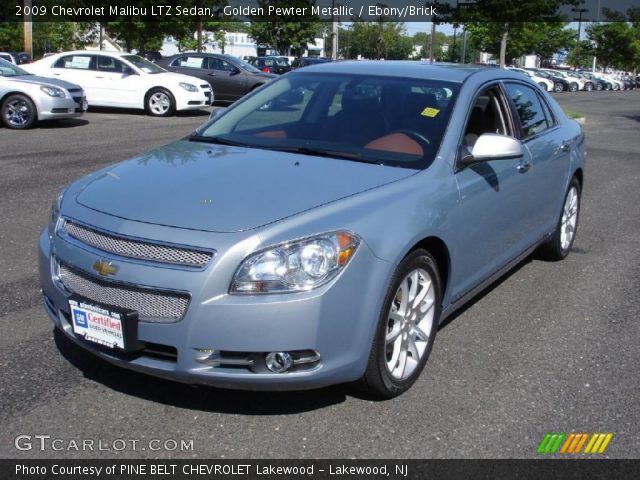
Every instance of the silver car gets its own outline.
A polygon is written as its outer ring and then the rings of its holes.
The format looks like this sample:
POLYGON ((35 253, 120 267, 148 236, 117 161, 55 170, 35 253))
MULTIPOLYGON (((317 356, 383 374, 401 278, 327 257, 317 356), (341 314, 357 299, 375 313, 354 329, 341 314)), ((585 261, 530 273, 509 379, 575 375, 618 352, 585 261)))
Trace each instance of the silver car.
POLYGON ((83 89, 77 85, 65 81, 37 76, 30 74, 19 67, 5 60, 0 59, 0 113, 3 125, 12 129, 26 129, 32 127, 37 121, 42 120, 69 118, 81 116, 87 109, 87 101, 83 89))

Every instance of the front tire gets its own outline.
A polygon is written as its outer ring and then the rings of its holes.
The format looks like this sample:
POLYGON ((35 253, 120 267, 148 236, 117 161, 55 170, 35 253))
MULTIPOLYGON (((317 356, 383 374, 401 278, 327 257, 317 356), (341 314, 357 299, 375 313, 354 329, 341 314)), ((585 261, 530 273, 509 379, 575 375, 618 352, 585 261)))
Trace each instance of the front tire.
POLYGON ((164 117, 170 116, 174 114, 176 109, 176 103, 172 94, 167 90, 163 88, 155 88, 148 92, 145 98, 145 109, 148 114, 153 116, 164 117))
POLYGON ((538 84, 544 91, 548 91, 548 89, 546 83, 542 82, 539 82, 538 84))
POLYGON ((574 92, 578 91, 578 84, 574 82, 571 82, 569 86, 569 90, 570 92, 574 92))
POLYGON ((590 83, 586 83, 585 86, 585 91, 589 92, 593 90, 593 85, 590 83))
POLYGON ((436 263, 432 256, 425 250, 419 249, 410 253, 398 266, 390 283, 380 315, 366 371, 361 380, 361 385, 370 393, 378 397, 388 399, 400 395, 410 388, 419 376, 426 363, 434 341, 441 311, 441 283, 436 263))
POLYGON ((3 124, 8 128, 13 129, 27 129, 32 127, 37 120, 37 110, 34 104, 29 97, 21 94, 14 94, 9 96, 4 100, 0 109, 3 124))
POLYGON ((561 214, 556 229, 548 241, 543 245, 541 249, 543 256, 551 260, 563 260, 569 253, 572 247, 577 231, 579 215, 581 190, 579 182, 574 176, 566 192, 561 214))
POLYGON ((553 91, 557 93, 560 93, 564 91, 564 87, 562 83, 558 82, 557 82, 555 83, 554 84, 553 91))

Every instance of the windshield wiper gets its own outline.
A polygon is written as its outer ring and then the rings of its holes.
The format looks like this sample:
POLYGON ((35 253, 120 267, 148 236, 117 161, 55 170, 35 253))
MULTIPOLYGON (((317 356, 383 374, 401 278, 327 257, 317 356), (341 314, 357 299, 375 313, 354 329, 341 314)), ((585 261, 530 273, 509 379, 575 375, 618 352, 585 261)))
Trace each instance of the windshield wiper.
POLYGON ((239 146, 246 147, 247 145, 245 144, 224 139, 220 137, 212 136, 204 136, 196 134, 193 134, 188 137, 189 141, 217 144, 224 145, 235 146, 239 146))
POLYGON ((331 150, 318 148, 304 147, 292 147, 280 146, 276 147, 266 146, 260 146, 259 148, 263 148, 271 150, 302 154, 303 155, 307 155, 350 160, 365 163, 382 165, 381 161, 362 157, 361 153, 353 152, 348 152, 337 150, 331 150))

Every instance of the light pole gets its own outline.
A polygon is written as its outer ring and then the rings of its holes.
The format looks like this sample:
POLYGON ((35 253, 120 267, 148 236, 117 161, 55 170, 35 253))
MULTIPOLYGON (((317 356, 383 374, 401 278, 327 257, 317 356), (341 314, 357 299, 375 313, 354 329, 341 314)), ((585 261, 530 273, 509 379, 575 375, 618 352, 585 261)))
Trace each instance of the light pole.
POLYGON ((30 13, 24 16, 23 26, 24 40, 24 51, 33 59, 32 32, 32 17, 31 12, 32 0, 24 0, 24 10, 30 13))
MULTIPOLYGON (((594 53, 592 67, 592 72, 595 73, 596 71, 597 59, 595 54, 594 53)), ((600 10, 601 12, 600 0, 598 0, 598 4, 596 18, 596 22, 599 22, 600 10)), ((595 46, 597 47, 597 42, 595 46)))
POLYGON ((576 63, 575 67, 580 67, 580 52, 581 32, 582 14, 589 11, 588 9, 584 8, 572 8, 572 11, 578 13, 579 17, 573 19, 578 21, 578 38, 576 50, 576 63))

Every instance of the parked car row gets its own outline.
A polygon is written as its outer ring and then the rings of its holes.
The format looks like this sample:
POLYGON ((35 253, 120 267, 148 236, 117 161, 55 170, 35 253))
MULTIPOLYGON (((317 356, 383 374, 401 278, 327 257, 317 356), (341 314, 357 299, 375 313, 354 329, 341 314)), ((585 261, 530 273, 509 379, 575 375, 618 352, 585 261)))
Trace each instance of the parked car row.
POLYGON ((633 79, 629 77, 583 71, 557 70, 558 69, 514 68, 513 69, 529 76, 544 89, 548 91, 561 92, 565 91, 574 92, 578 91, 625 90, 640 88, 640 77, 633 79))

